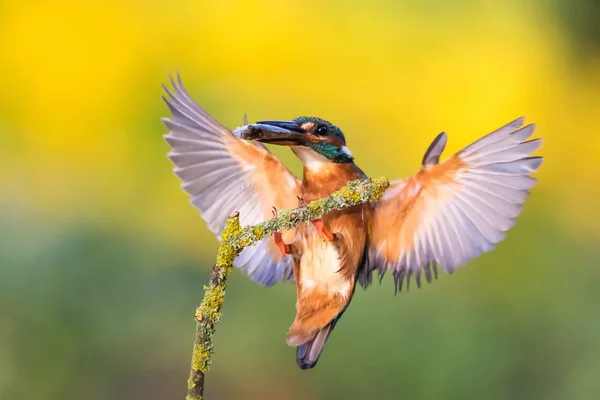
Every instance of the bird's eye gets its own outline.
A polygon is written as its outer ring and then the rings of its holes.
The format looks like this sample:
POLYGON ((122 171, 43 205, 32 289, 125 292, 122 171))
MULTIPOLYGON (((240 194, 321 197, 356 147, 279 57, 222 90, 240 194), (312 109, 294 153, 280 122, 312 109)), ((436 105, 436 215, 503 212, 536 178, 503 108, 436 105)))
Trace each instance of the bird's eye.
POLYGON ((317 128, 316 133, 316 134, 321 136, 326 134, 327 132, 327 126, 323 125, 321 125, 317 128))

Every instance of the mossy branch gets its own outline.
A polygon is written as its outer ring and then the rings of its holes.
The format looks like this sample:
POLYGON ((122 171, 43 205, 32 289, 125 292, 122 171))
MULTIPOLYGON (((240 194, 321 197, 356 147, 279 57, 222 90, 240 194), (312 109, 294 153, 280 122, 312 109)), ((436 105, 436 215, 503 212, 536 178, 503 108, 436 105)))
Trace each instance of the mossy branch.
POLYGON ((216 263, 212 269, 209 285, 204 287, 205 292, 203 300, 195 312, 196 328, 190 374, 188 381, 188 389, 187 400, 203 400, 204 382, 204 375, 209 369, 213 350, 212 335, 221 316, 221 309, 223 305, 228 276, 232 269, 234 260, 243 249, 277 232, 292 229, 300 223, 305 223, 320 218, 330 211, 343 209, 359 204, 378 200, 389 186, 389 181, 385 178, 353 181, 326 198, 313 201, 304 206, 291 210, 281 211, 277 217, 263 223, 243 228, 240 225, 238 212, 229 218, 221 235, 221 243, 218 251, 216 263))

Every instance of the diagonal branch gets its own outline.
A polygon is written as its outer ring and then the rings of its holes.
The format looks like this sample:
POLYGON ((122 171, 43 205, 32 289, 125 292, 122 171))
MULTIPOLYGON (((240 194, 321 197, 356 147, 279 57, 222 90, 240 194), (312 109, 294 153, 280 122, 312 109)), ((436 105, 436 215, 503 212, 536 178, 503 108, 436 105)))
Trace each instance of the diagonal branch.
POLYGON ((252 226, 241 228, 239 220, 239 213, 236 213, 227 220, 226 225, 221 235, 221 243, 218 251, 216 263, 211 272, 209 285, 204 287, 205 292, 203 300, 195 312, 196 326, 190 375, 188 381, 188 392, 186 400, 199 400, 203 399, 205 373, 209 370, 213 349, 212 336, 215 331, 215 327, 221 316, 221 311, 224 301, 227 277, 233 268, 234 259, 246 247, 252 245, 276 232, 292 229, 300 223, 305 223, 320 218, 330 211, 343 209, 359 204, 378 200, 389 186, 389 181, 385 178, 353 181, 326 198, 313 201, 306 205, 292 210, 281 211, 277 218, 252 226))

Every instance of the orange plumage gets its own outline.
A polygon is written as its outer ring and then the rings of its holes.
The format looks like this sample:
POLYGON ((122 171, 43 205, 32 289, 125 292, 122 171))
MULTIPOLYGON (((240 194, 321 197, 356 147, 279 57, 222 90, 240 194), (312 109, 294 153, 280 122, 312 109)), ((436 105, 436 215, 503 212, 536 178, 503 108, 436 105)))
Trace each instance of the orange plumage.
MULTIPOLYGON (((255 246, 245 248, 234 263, 262 286, 270 286, 280 281, 295 281, 297 294, 296 315, 286 337, 287 344, 296 347, 296 360, 301 369, 315 367, 330 334, 352 299, 357 282, 366 287, 371 283, 373 271, 382 276, 389 270, 392 274, 398 291, 414 275, 419 286, 422 273, 429 282, 432 270, 437 275, 437 265, 449 273, 484 252, 492 250, 514 224, 535 181, 530 175, 540 166, 542 158, 530 156, 542 144, 539 139, 527 140, 533 132, 534 125, 523 126, 523 119, 519 118, 471 144, 442 163, 439 160, 447 139, 446 133, 439 134, 425 153, 420 170, 410 178, 393 181, 380 201, 329 213, 313 223, 266 238, 255 246)), ((350 181, 367 177, 356 164, 340 129, 327 121, 313 117, 300 117, 291 122, 263 121, 230 131, 216 121, 194 102, 179 80, 167 101, 173 117, 163 120, 170 132, 164 137, 172 148, 169 156, 175 165, 175 172, 211 230, 218 236, 223 228, 227 216, 239 210, 242 226, 257 224, 271 217, 273 209, 292 209, 304 202, 326 197, 350 181), (299 180, 259 142, 289 146, 304 165, 303 180, 299 180)))

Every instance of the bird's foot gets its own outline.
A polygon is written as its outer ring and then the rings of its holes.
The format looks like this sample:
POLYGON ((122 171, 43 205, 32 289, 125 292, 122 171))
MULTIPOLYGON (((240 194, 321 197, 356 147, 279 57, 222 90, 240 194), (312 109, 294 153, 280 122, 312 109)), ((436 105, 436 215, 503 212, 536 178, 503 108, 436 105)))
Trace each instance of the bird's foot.
POLYGON ((274 232, 273 236, 275 243, 278 247, 283 257, 284 257, 290 253, 290 246, 284 243, 282 239, 282 236, 280 232, 274 232))
MULTIPOLYGON (((290 253, 290 246, 284 243, 283 241, 281 232, 274 232, 273 235, 274 240, 282 255, 284 257, 290 253)), ((278 213, 276 208, 272 206, 272 211, 275 219, 277 217, 278 213)))
POLYGON ((321 218, 318 219, 310 221, 316 229, 318 234, 323 238, 329 241, 333 241, 336 237, 335 234, 326 228, 321 218))
MULTIPOLYGON (((318 218, 319 219, 312 220, 311 222, 317 230, 318 234, 323 238, 329 241, 331 241, 335 239, 336 238, 335 234, 328 230, 325 226, 322 219, 318 218)), ((297 195, 297 197, 301 206, 305 206, 307 204, 305 200, 297 195)))

